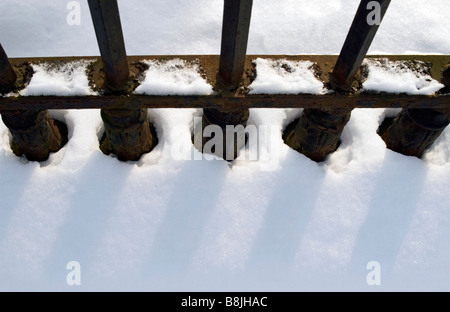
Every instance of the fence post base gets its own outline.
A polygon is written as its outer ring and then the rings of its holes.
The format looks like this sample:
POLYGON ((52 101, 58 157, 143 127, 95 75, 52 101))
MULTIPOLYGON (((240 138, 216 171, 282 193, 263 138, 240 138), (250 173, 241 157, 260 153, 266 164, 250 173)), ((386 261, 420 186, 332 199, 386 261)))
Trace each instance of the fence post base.
POLYGON ((449 125, 450 117, 449 113, 431 109, 403 109, 400 114, 396 117, 391 125, 383 133, 379 133, 386 144, 387 148, 404 155, 411 156, 422 157, 423 153, 429 148, 440 135, 445 128, 449 125))
MULTIPOLYGON (((450 123, 450 109, 403 109, 399 115, 395 118, 390 126, 388 126, 384 132, 379 134, 386 143, 387 148, 399 153, 410 156, 422 157, 424 153, 435 141, 439 137, 443 131, 450 123)), ((443 68, 442 75, 442 82, 445 87, 441 92, 448 92, 450 88, 450 63, 443 68)))
POLYGON ((29 161, 43 161, 47 160, 51 152, 57 152, 67 141, 67 137, 63 137, 50 114, 47 110, 42 111, 8 111, 2 112, 2 120, 8 128, 12 135, 13 139, 11 143, 11 147, 14 153, 18 156, 25 155, 29 161))
POLYGON ((327 155, 335 151, 338 147, 340 143, 340 137, 345 126, 349 120, 351 115, 351 110, 332 110, 310 109, 304 109, 303 113, 300 118, 288 127, 283 135, 283 139, 287 145, 311 159, 317 162, 323 161, 327 155))
POLYGON ((101 109, 101 114, 104 124, 105 130, 105 134, 100 143, 100 148, 104 154, 108 155, 112 153, 116 155, 120 161, 137 161, 145 153, 150 152, 157 143, 156 134, 152 133, 150 128, 150 124, 146 109, 128 110, 105 110, 101 109))
MULTIPOLYGON (((244 147, 246 143, 245 132, 241 131, 233 132, 233 138, 228 138, 226 129, 227 125, 235 127, 241 125, 245 128, 249 117, 249 109, 235 111, 225 112, 215 109, 203 109, 202 126, 202 134, 208 125, 217 125, 222 129, 223 139, 223 145, 222 154, 216 151, 215 155, 221 157, 226 160, 231 161, 237 158, 239 150, 244 147), (231 147, 229 142, 233 142, 231 147)), ((206 138, 202 135, 202 152, 205 145, 211 138, 206 138)))

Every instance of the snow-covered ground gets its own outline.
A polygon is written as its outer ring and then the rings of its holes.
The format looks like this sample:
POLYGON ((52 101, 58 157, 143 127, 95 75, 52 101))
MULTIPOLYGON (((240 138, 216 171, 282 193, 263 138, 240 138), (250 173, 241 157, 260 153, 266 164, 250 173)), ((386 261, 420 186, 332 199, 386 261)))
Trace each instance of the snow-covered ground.
MULTIPOLYGON (((405 290, 450 290, 450 128, 446 130, 422 159, 404 156, 388 150, 376 131, 384 116, 392 116, 397 111, 385 109, 356 109, 344 131, 341 146, 320 165, 284 145, 281 136, 281 130, 301 113, 298 109, 253 109, 249 123, 259 129, 260 146, 268 148, 258 161, 242 157, 231 164, 202 156, 192 146, 191 139, 194 117, 201 116, 201 110, 153 109, 148 114, 158 133, 159 145, 139 161, 124 163, 101 153, 98 143, 102 125, 99 110, 52 111, 53 116, 65 122, 69 129, 69 143, 46 162, 38 163, 15 157, 9 146, 10 138, 6 127, 0 121, 0 290, 52 290, 251 291, 350 290, 366 291, 405 290), (81 269, 81 286, 69 286, 65 280, 74 270, 68 263, 78 261, 81 269), (381 285, 369 285, 372 277, 379 274, 381 285)), ((248 54, 338 54, 360 1, 355 0, 254 0, 248 54)), ((172 54, 219 54, 223 0, 119 0, 127 51, 131 55, 172 54)), ((0 5, 0 42, 10 57, 30 56, 99 55, 86 0, 81 2, 81 25, 68 25, 68 0, 1 0, 0 5)), ((398 54, 429 53, 450 54, 450 23, 444 14, 450 10, 450 2, 439 0, 405 0, 392 2, 371 49, 372 53, 398 54)), ((23 94, 43 94, 51 90, 70 94, 88 93, 83 75, 75 72, 70 75, 45 71, 42 67, 42 72, 23 94), (54 77, 61 83, 47 85, 54 77)), ((365 88, 382 90, 385 79, 393 79, 386 87, 404 87, 407 92, 421 91, 433 92, 439 88, 437 82, 423 80, 379 70, 374 67, 365 88)), ((188 70, 185 75, 168 77, 164 86, 150 79, 143 82, 141 92, 150 93, 156 88, 165 92, 185 78, 197 85, 179 91, 208 93, 211 89, 188 70)), ((320 92, 321 87, 307 75, 293 78, 288 83, 299 81, 311 87, 294 92, 320 92)), ((279 77, 269 73, 269 88, 280 88, 279 77)), ((156 76, 165 74, 155 65, 156 76)))

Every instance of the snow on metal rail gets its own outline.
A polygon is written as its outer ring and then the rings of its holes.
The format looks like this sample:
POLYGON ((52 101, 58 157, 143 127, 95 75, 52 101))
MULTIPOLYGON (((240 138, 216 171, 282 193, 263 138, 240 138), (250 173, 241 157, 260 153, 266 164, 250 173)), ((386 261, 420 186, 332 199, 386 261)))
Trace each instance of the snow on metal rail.
MULTIPOLYGON (((227 125, 241 125, 246 126, 250 108, 304 108, 302 115, 285 129, 283 139, 287 145, 316 161, 321 161, 338 147, 342 131, 355 108, 404 108, 398 117, 382 127, 380 133, 388 148, 407 155, 421 156, 440 134, 449 123, 450 109, 448 91, 450 87, 450 55, 392 56, 370 56, 386 58, 390 60, 421 61, 429 63, 429 75, 445 85, 444 91, 434 95, 414 95, 366 92, 358 91, 363 79, 362 64, 391 0, 368 1, 362 0, 356 14, 339 56, 319 55, 286 56, 280 55, 252 56, 246 54, 253 0, 224 0, 221 54, 217 56, 126 56, 125 47, 118 7, 116 0, 88 0, 101 57, 71 58, 8 58, 0 44, 0 93, 17 92, 26 86, 33 74, 30 64, 46 63, 63 64, 77 60, 87 60, 91 62, 87 74, 91 85, 99 90, 99 96, 12 96, 0 97, 0 110, 3 120, 10 130, 14 138, 12 148, 17 155, 25 154, 28 159, 42 161, 64 144, 64 131, 50 116, 47 109, 100 109, 106 132, 99 145, 105 154, 115 153, 120 160, 138 160, 142 154, 150 152, 157 143, 156 133, 152 129, 146 109, 151 108, 203 108, 203 127, 218 125, 224 129, 227 125), (214 86, 215 95, 193 96, 173 96, 139 95, 134 92, 142 77, 145 60, 167 60, 171 58, 179 58, 197 63, 208 83, 214 86), (321 95, 303 94, 248 94, 249 86, 255 78, 254 61, 257 57, 281 60, 307 60, 315 63, 315 73, 330 92, 321 95)), ((246 141, 239 133, 233 143, 234 157, 246 141)), ((224 145, 229 141, 225 135, 223 139, 224 145)))
POLYGON ((263 95, 253 95, 232 97, 214 96, 169 96, 147 95, 123 95, 115 96, 111 95, 95 96, 44 96, 6 97, 0 99, 0 111, 18 110, 19 111, 37 109, 41 110, 50 109, 105 109, 112 110, 146 108, 216 108, 225 111, 229 109, 269 108, 310 108, 325 109, 329 108, 338 109, 371 108, 407 108, 422 109, 426 108, 443 109, 449 109, 450 97, 446 95, 413 95, 391 94, 371 94, 341 95, 337 94, 315 95, 304 94, 296 95, 263 95))
MULTIPOLYGON (((299 56, 271 55, 247 55, 245 64, 244 77, 240 82, 239 89, 230 94, 198 95, 142 95, 134 93, 134 89, 124 90, 119 94, 109 94, 102 89, 99 95, 75 96, 16 96, 0 97, 0 111, 14 110, 47 109, 126 109, 149 108, 219 108, 225 111, 230 108, 236 109, 261 108, 315 108, 324 109, 331 108, 342 109, 365 108, 425 108, 450 109, 450 94, 418 95, 387 93, 361 92, 332 92, 319 95, 309 94, 247 94, 250 83, 254 78, 253 61, 257 58, 267 58, 272 60, 313 61, 320 73, 319 77, 325 86, 330 84, 327 73, 331 68, 331 64, 336 62, 337 56, 323 55, 303 55, 299 56)), ((138 56, 128 57, 128 63, 133 72, 138 72, 137 65, 146 60, 158 60, 183 59, 187 61, 196 61, 200 66, 207 81, 212 85, 217 85, 216 77, 219 66, 219 56, 200 55, 196 56, 184 56, 138 56)), ((450 55, 393 55, 381 56, 369 56, 368 58, 384 58, 394 61, 422 61, 432 64, 430 72, 432 79, 442 80, 442 73, 445 65, 450 63, 450 55)), ((18 73, 25 65, 42 63, 59 65, 84 60, 102 63, 97 57, 88 57, 50 58, 14 58, 9 60, 18 73)), ((104 78, 98 69, 92 69, 87 75, 90 79, 90 85, 104 85, 104 78)), ((19 85, 19 89, 26 85, 19 85)))

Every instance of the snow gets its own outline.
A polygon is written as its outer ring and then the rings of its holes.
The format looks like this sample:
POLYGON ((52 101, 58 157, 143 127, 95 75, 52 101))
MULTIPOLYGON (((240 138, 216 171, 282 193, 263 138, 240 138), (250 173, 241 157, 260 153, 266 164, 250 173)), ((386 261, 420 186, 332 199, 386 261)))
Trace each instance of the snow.
MULTIPOLYGON (((288 148, 281 139, 281 130, 302 112, 297 109, 252 109, 249 124, 270 131, 260 136, 264 159, 254 160, 244 157, 230 164, 222 160, 208 160, 192 147, 193 118, 201 116, 201 109, 151 109, 148 116, 158 132, 159 145, 136 162, 119 162, 115 157, 103 155, 97 145, 103 130, 99 109, 52 111, 52 116, 67 123, 70 141, 46 162, 38 163, 14 156, 10 147, 10 136, 5 125, 0 121, 0 290, 67 291, 113 290, 184 291, 410 291, 449 291, 450 262, 450 128, 446 129, 422 159, 404 156, 388 150, 376 132, 382 120, 399 111, 380 109, 356 109, 345 129, 339 149, 319 164, 288 148), (81 269, 81 286, 70 286, 66 283, 67 263, 79 261, 81 269), (367 285, 367 263, 377 260, 381 269, 381 286, 367 285), (260 166, 271 157, 275 167, 260 166), (177 151, 184 157, 173 157, 177 151)), ((251 54, 338 54, 360 1, 282 0, 278 1, 255 0, 248 48, 251 54)), ((217 0, 119 1, 128 54, 218 54, 220 50, 220 22, 223 2, 217 0)), ((86 1, 81 2, 81 25, 67 26, 67 1, 34 0, 25 2, 3 0, 0 4, 0 41, 10 57, 27 56, 99 55, 86 1)), ((407 0, 392 2, 370 51, 398 54, 410 51, 450 54, 450 24, 443 14, 450 9, 450 2, 436 0, 407 0)), ((36 84, 35 94, 87 92, 80 76, 70 76, 68 71, 55 75, 57 84, 48 71, 41 71, 43 87, 36 84)), ((159 86, 143 83, 144 92, 173 92, 172 77, 165 77, 170 71, 160 68, 165 83, 159 86)), ((419 91, 432 88, 418 85, 411 75, 406 81, 419 91)), ((403 84, 390 79, 397 89, 403 84)))
POLYGON ((43 64, 32 64, 32 66, 34 73, 30 82, 26 88, 19 92, 20 95, 25 96, 42 96, 46 95, 55 96, 73 96, 94 95, 94 94, 89 85, 89 81, 86 72, 89 62, 83 61, 78 61, 76 62, 70 62, 60 66, 53 64, 41 63, 43 64))
MULTIPOLYGON (((369 72, 367 80, 363 83, 363 90, 370 91, 397 93, 404 93, 420 95, 432 95, 444 87, 445 86, 426 74, 421 74, 416 68, 409 68, 407 62, 403 61, 392 62, 385 59, 366 59, 364 63, 368 66, 368 70, 369 72)), ((424 66, 426 65, 418 63, 418 66, 424 66)))
MULTIPOLYGON (((195 0, 191 1, 169 0, 154 0, 146 2, 139 0, 118 0, 128 55, 220 54, 221 22, 223 6, 223 0, 195 0)), ((248 50, 249 54, 338 54, 340 50, 359 4, 359 0, 336 0, 324 2, 320 0, 279 0, 275 2, 270 0, 254 1, 248 50)), ((79 1, 81 10, 81 25, 68 26, 66 19, 70 12, 67 8, 68 0, 33 0, 25 1, 3 0, 0 4, 0 33, 3 47, 11 57, 28 56, 76 56, 99 55, 87 1, 79 1)), ((369 52, 379 52, 396 54, 421 52, 449 54, 450 49, 450 30, 447 23, 442 18, 442 14, 450 8, 450 3, 440 0, 406 0, 392 2, 369 52)))
POLYGON ((300 62, 284 60, 275 60, 258 58, 253 62, 256 66, 256 78, 250 86, 250 94, 298 94, 302 93, 317 94, 324 93, 324 87, 322 82, 315 77, 312 67, 315 63, 308 61, 304 61, 300 62))
POLYGON ((145 77, 144 81, 138 86, 135 92, 138 94, 157 95, 210 95, 213 93, 213 89, 211 85, 207 83, 205 79, 201 76, 198 64, 189 64, 185 61, 178 58, 163 62, 145 60, 142 62, 146 64, 150 67, 144 73, 145 77))

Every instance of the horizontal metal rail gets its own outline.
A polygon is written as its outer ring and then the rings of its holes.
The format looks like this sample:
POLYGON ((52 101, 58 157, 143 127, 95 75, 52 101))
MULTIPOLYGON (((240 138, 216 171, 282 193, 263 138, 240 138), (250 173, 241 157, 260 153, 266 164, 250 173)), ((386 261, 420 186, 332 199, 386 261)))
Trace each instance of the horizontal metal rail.
MULTIPOLYGON (((214 95, 204 96, 177 96, 136 95, 131 91, 121 95, 75 96, 16 96, 0 97, 0 111, 13 110, 73 109, 125 109, 148 108, 217 108, 225 111, 230 110, 253 108, 307 108, 330 109, 376 108, 429 108, 450 110, 450 95, 417 95, 382 93, 356 93, 352 94, 330 93, 321 95, 301 94, 288 95, 284 94, 247 94, 243 91, 237 92, 235 96, 214 95)), ((251 62, 258 57, 274 59, 301 60, 309 60, 315 63, 320 69, 319 77, 324 84, 328 84, 328 76, 338 56, 324 55, 304 55, 296 56, 274 55, 249 55, 246 59, 243 87, 247 89, 254 77, 254 66, 251 62)), ((136 64, 144 60, 165 60, 175 58, 182 58, 189 62, 194 61, 198 62, 205 78, 211 85, 215 85, 219 66, 219 55, 200 55, 198 56, 128 56, 130 67, 136 78, 136 64)), ((438 81, 442 81, 442 70, 450 61, 450 55, 419 55, 415 56, 401 55, 391 55, 387 56, 370 56, 370 58, 387 58, 392 61, 401 60, 412 60, 423 61, 431 64, 430 75, 438 81)), ((16 69, 25 64, 46 62, 60 64, 80 60, 98 61, 98 57, 74 57, 69 58, 10 58, 11 62, 16 69)), ((104 78, 101 74, 101 70, 98 69, 88 75, 92 85, 101 86, 104 78)))
POLYGON ((423 108, 450 109, 450 95, 429 96, 423 95, 383 94, 361 94, 349 95, 331 94, 319 95, 302 94, 298 95, 250 95, 239 97, 202 96, 156 96, 140 95, 118 96, 69 96, 65 97, 47 96, 9 97, 0 98, 0 111, 11 110, 78 109, 125 109, 148 108, 219 108, 224 110, 231 109, 262 108, 317 108, 324 109, 331 108, 335 109, 358 108, 423 108))

